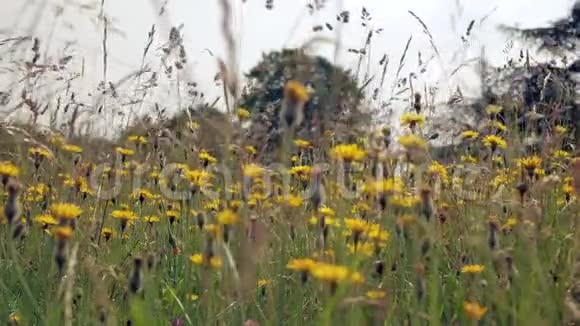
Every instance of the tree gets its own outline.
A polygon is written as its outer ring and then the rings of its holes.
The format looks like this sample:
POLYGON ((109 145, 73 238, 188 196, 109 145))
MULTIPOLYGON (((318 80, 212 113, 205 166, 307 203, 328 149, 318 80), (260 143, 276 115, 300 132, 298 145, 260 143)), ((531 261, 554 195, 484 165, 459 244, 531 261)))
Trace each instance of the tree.
POLYGON ((346 136, 357 127, 370 121, 370 116, 361 110, 361 101, 363 96, 356 79, 348 71, 333 65, 327 60, 319 56, 311 56, 299 49, 287 49, 280 51, 274 51, 264 55, 261 61, 247 74, 248 84, 242 95, 239 105, 252 113, 252 121, 249 131, 249 138, 262 151, 266 151, 276 148, 280 140, 281 131, 279 117, 279 111, 281 107, 285 83, 290 80, 297 80, 303 83, 312 90, 312 94, 304 109, 304 120, 297 133, 298 137, 315 140, 327 130, 346 136))

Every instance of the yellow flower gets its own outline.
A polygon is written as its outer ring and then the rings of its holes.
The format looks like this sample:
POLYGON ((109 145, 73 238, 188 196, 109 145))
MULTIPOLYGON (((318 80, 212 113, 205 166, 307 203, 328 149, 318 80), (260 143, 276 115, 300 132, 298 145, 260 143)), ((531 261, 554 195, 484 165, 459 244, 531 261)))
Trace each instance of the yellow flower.
POLYGON ((244 147, 244 148, 247 154, 252 155, 252 156, 257 154, 257 149, 253 146, 248 146, 250 145, 244 147))
POLYGON ((49 160, 53 159, 54 157, 51 151, 43 147, 32 147, 34 148, 29 148, 28 152, 34 159, 41 158, 49 160))
POLYGON ((185 177, 193 186, 202 187, 208 185, 213 176, 211 173, 204 170, 197 169, 195 170, 189 170, 185 172, 185 177))
POLYGON ((563 159, 563 160, 567 159, 571 157, 571 153, 567 151, 561 150, 557 150, 551 155, 556 159, 563 159))
POLYGON ((109 240, 114 234, 114 230, 108 227, 104 227, 101 232, 101 235, 107 240, 109 240))
POLYGON ((371 240, 373 240, 377 242, 387 242, 390 237, 390 235, 388 231, 381 228, 382 227, 378 224, 370 224, 369 228, 367 232, 367 237, 371 240))
POLYGON ((283 199, 286 205, 287 205, 294 208, 302 206, 303 202, 303 197, 290 194, 286 196, 283 199))
POLYGON ((73 237, 73 230, 71 227, 67 226, 62 226, 64 227, 57 227, 52 231, 53 236, 60 240, 67 240, 73 237))
POLYGON ((369 227, 369 223, 364 220, 357 218, 347 218, 343 221, 345 222, 345 226, 346 228, 354 233, 364 233, 369 227))
POLYGON ((111 212, 111 216, 116 219, 117 219, 124 221, 131 221, 137 219, 137 215, 132 211, 130 210, 125 209, 121 210, 114 210, 111 212))
POLYGON ((63 144, 61 148, 66 152, 73 153, 82 153, 83 151, 83 149, 79 146, 71 144, 63 144))
POLYGON ((312 270, 316 265, 317 264, 314 260, 307 258, 304 258, 300 259, 293 259, 287 264, 287 268, 294 271, 301 272, 308 272, 312 270))
POLYGON ((460 160, 461 158, 461 162, 472 164, 477 164, 478 162, 477 158, 474 157, 470 155, 461 155, 460 160))
POLYGON ((497 148, 501 148, 503 149, 507 148, 507 143, 502 137, 494 135, 489 135, 485 137, 484 137, 482 141, 483 143, 486 147, 490 147, 493 149, 497 148))
POLYGON ((528 170, 533 170, 540 167, 542 163, 542 158, 539 157, 534 155, 529 157, 522 158, 518 161, 518 165, 528 170))
POLYGON ((262 287, 264 287, 270 283, 270 281, 265 279, 260 279, 259 281, 258 279, 257 286, 261 288, 262 287))
POLYGON ((486 268, 482 265, 466 265, 462 267, 461 271, 462 273, 471 274, 480 274, 486 268))
POLYGON ((503 230, 511 230, 518 224, 518 220, 517 219, 512 217, 513 218, 508 218, 504 225, 500 228, 503 230))
POLYGON ((332 148, 330 154, 332 158, 337 159, 342 159, 346 161, 361 161, 365 158, 366 154, 365 150, 361 148, 356 144, 341 144, 332 148))
POLYGON ((375 244, 370 242, 363 242, 356 244, 348 243, 347 246, 349 253, 354 254, 358 254, 370 257, 373 255, 375 248, 375 244))
POLYGON ((237 115, 240 120, 243 120, 249 118, 251 114, 247 109, 243 108, 238 108, 236 112, 237 115))
POLYGON ((312 167, 308 165, 301 165, 297 166, 294 166, 290 169, 289 174, 294 176, 298 176, 301 180, 305 181, 309 180, 312 171, 312 167))
POLYGON ((238 222, 239 220, 239 215, 233 211, 229 209, 227 209, 218 213, 217 216, 218 223, 222 225, 232 225, 238 222))
POLYGON ((208 152, 206 150, 202 150, 198 155, 199 160, 205 165, 211 164, 215 164, 217 163, 217 159, 208 152))
POLYGON ((560 134, 561 135, 566 134, 568 132, 568 128, 564 127, 566 126, 557 125, 555 128, 556 133, 560 134))
POLYGON ((500 106, 496 105, 491 105, 491 104, 487 106, 485 110, 488 115, 494 115, 499 113, 504 109, 500 106))
POLYGON ((301 139, 297 139, 295 140, 294 141, 294 145, 299 148, 302 149, 307 149, 312 147, 312 143, 306 140, 301 139))
POLYGON ((317 263, 311 271, 312 276, 322 281, 336 284, 339 283, 347 283, 351 282, 356 283, 360 283, 364 281, 360 273, 351 271, 350 269, 344 266, 325 263, 317 263))
POLYGON ((505 132, 507 129, 507 128, 504 124, 499 121, 495 120, 489 122, 489 126, 496 129, 497 130, 501 132, 505 132))
POLYGON ((291 80, 286 83, 284 90, 284 96, 289 98, 293 101, 298 103, 303 102, 307 102, 310 96, 308 91, 306 87, 300 82, 295 80, 291 80))
POLYGON ((335 212, 333 209, 326 206, 323 206, 319 208, 319 213, 327 217, 331 217, 335 216, 335 212))
POLYGON ((209 261, 201 254, 198 253, 191 256, 190 259, 191 262, 196 265, 208 265, 213 268, 217 269, 221 268, 223 264, 221 259, 219 257, 215 256, 211 257, 209 261))
POLYGON ((116 152, 124 156, 131 156, 135 154, 135 152, 134 150, 121 147, 116 147, 116 152))
POLYGON ((399 144, 408 150, 421 150, 426 148, 426 144, 425 140, 420 137, 416 135, 406 135, 399 137, 399 144))
POLYGON ((20 171, 18 167, 13 164, 14 163, 7 161, 3 161, 5 162, 0 162, 0 176, 5 177, 3 178, 10 177, 17 177, 20 173, 20 171))
POLYGON ((406 113, 401 116, 401 124, 406 126, 415 127, 413 126, 418 125, 420 126, 424 123, 425 119, 422 115, 416 113, 410 112, 412 113, 406 113))
POLYGON ((434 176, 438 176, 441 181, 445 184, 449 184, 449 178, 448 173, 446 167, 441 164, 437 161, 433 161, 431 165, 428 168, 427 173, 430 175, 434 176))
POLYGON ((463 308, 464 312, 468 318, 478 321, 481 320, 486 313, 488 309, 476 302, 464 302, 463 308))
POLYGON ((145 144, 147 143, 147 139, 143 136, 137 135, 131 135, 128 137, 128 141, 137 144, 145 144))
POLYGON ((384 299, 386 296, 386 292, 381 290, 371 290, 366 293, 366 295, 367 297, 372 300, 377 300, 384 299))
POLYGON ((199 298, 200 297, 196 294, 189 294, 188 297, 189 300, 192 301, 197 301, 199 298))
POLYGON ((152 216, 147 216, 143 217, 144 221, 150 224, 151 224, 155 223, 160 222, 160 218, 158 216, 150 215, 152 216))
POLYGON ((48 214, 43 214, 38 216, 33 220, 37 223, 40 224, 41 224, 43 228, 45 228, 52 225, 56 225, 59 223, 58 222, 52 215, 48 214))
POLYGON ((418 196, 410 195, 397 195, 395 196, 390 198, 390 201, 391 205, 401 208, 409 208, 413 207, 417 205, 421 202, 421 200, 418 196))
POLYGON ((363 192, 373 195, 386 194, 391 194, 401 192, 403 188, 403 183, 401 179, 397 178, 388 178, 390 179, 371 180, 365 184, 363 188, 363 192))
POLYGON ((480 133, 476 131, 471 130, 467 130, 462 132, 461 136, 465 139, 473 140, 479 137, 480 133))
POLYGON ((80 207, 74 204, 66 203, 56 203, 51 205, 50 210, 53 216, 58 219, 65 220, 75 219, 79 217, 83 212, 80 207))
POLYGON ((256 164, 252 163, 243 166, 243 175, 246 177, 252 178, 256 178, 260 177, 264 174, 265 170, 264 168, 256 164))

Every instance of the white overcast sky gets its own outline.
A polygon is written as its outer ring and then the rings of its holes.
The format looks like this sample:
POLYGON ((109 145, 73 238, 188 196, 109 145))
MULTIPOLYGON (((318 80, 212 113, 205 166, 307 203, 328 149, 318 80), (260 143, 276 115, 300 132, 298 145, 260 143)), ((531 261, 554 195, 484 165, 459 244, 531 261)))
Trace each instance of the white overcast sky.
MULTIPOLYGON (((451 71, 462 60, 479 55, 484 45, 486 56, 496 63, 502 63, 506 55, 503 51, 508 41, 496 28, 500 24, 531 26, 544 25, 567 14, 574 0, 409 0, 403 1, 381 0, 343 0, 342 5, 351 12, 351 23, 345 26, 342 39, 345 47, 359 48, 366 37, 359 20, 362 5, 366 6, 373 18, 372 26, 385 29, 381 35, 374 38, 372 52, 374 64, 386 52, 391 58, 391 74, 394 70, 407 40, 413 34, 409 66, 415 66, 417 51, 422 50, 426 56, 430 53, 428 42, 419 25, 406 11, 412 10, 427 24, 442 55, 440 66, 429 74, 430 83, 446 83, 448 91, 460 83, 469 90, 468 74, 460 75, 451 82, 443 71, 451 71), (469 49, 464 57, 451 61, 452 54, 462 47, 461 37, 472 19, 478 21, 489 14, 482 26, 476 23, 469 49)), ((184 25, 183 31, 191 64, 188 68, 194 78, 208 94, 218 93, 211 81, 216 72, 216 61, 203 49, 209 49, 222 58, 225 53, 220 27, 221 15, 218 0, 167 0, 167 14, 161 19, 157 16, 159 5, 166 0, 105 0, 107 14, 125 35, 111 35, 109 46, 111 61, 110 76, 113 80, 139 68, 140 58, 151 25, 155 23, 160 31, 163 24, 184 25)), ((234 28, 239 47, 239 58, 242 70, 246 71, 259 60, 262 52, 287 46, 299 46, 314 35, 310 29, 315 25, 329 22, 336 26, 335 16, 341 9, 339 0, 328 0, 325 10, 311 16, 306 12, 306 0, 274 0, 274 10, 265 10, 265 0, 232 0, 235 20, 234 28)), ((54 19, 53 9, 58 3, 66 9, 55 27, 51 50, 58 48, 66 41, 77 40, 82 45, 83 53, 96 75, 100 76, 101 35, 94 22, 97 11, 80 10, 78 4, 92 4, 98 9, 101 0, 0 0, 0 39, 9 36, 32 34, 44 40, 48 39, 54 19), (67 29, 66 23, 75 24, 75 30, 67 29)), ((338 62, 349 67, 354 67, 356 57, 342 52, 338 62)), ((326 45, 318 49, 322 55, 332 54, 332 46, 326 45)), ((320 34, 334 39, 336 33, 327 31, 320 34)), ((509 55, 516 55, 520 48, 514 47, 509 55)))

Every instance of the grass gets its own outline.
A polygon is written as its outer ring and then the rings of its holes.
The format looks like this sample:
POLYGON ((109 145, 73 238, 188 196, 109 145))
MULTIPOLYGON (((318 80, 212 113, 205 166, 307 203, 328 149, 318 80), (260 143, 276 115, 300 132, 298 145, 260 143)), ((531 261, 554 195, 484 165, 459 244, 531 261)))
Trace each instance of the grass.
MULTIPOLYGON (((0 169, 0 322, 12 325, 362 325, 547 325, 580 322, 580 248, 579 225, 580 157, 569 145, 570 127, 555 120, 541 130, 547 141, 532 147, 524 144, 535 132, 517 126, 516 99, 488 106, 475 130, 462 129, 461 144, 449 157, 436 156, 430 137, 439 130, 431 130, 432 95, 393 85, 391 95, 409 96, 412 109, 387 127, 367 126, 364 131, 330 128, 317 139, 301 139, 300 128, 304 106, 312 95, 300 81, 283 80, 285 87, 280 106, 283 128, 278 146, 272 153, 261 151, 249 133, 259 111, 235 109, 239 97, 234 36, 229 15, 224 15, 221 26, 228 46, 228 61, 219 63, 226 111, 213 120, 188 110, 169 125, 136 119, 160 82, 174 81, 171 92, 182 103, 205 103, 194 86, 180 79, 187 57, 177 28, 171 29, 170 43, 161 46, 161 71, 147 70, 157 30, 152 26, 143 54, 140 71, 116 83, 107 80, 107 19, 102 12, 103 76, 98 105, 78 104, 64 88, 56 106, 32 94, 46 81, 47 67, 40 63, 39 40, 33 40, 34 63, 15 58, 14 65, 27 65, 28 71, 22 78, 25 90, 12 114, 28 108, 32 115, 28 125, 1 125, 3 146, 0 169), (112 107, 126 99, 132 113, 120 139, 98 139, 82 124, 83 114, 112 121, 117 114, 112 107), (51 127, 42 132, 41 120, 48 114, 51 127)), ((433 56, 439 53, 428 27, 414 12, 409 12, 427 35, 433 56)), ((382 95, 389 57, 383 55, 381 77, 373 96, 382 95)), ((396 71, 397 85, 411 41, 410 36, 396 71)), ((71 58, 57 68, 56 75, 66 76, 73 68, 67 65, 71 58)), ((164 121, 164 111, 157 102, 149 113, 164 121)), ((13 99, 21 94, 17 85, 8 92, 13 99)), ((368 86, 375 76, 367 71, 363 83, 368 86)), ((361 50, 359 64, 372 61, 361 50)), ((228 0, 219 4, 229 13, 228 0)), ((323 102, 334 103, 334 93, 323 102)))

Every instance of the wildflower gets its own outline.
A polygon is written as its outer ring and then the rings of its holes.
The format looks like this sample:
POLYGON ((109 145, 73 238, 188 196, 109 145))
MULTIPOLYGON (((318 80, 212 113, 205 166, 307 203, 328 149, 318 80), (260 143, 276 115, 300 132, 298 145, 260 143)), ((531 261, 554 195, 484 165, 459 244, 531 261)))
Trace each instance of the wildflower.
POLYGON ((480 274, 486 268, 482 265, 466 265, 462 267, 461 272, 467 274, 480 274))
POLYGON ((74 204, 66 203, 56 203, 51 205, 50 211, 54 217, 60 220, 72 220, 77 218, 83 213, 82 209, 78 206, 74 204))
POLYGON ((185 172, 185 178, 190 182, 193 187, 199 187, 199 188, 207 186, 210 182, 210 180, 214 177, 211 173, 204 170, 201 170, 197 169, 195 170, 190 170, 185 172))
POLYGON ((507 128, 502 122, 495 120, 489 122, 489 126, 492 128, 494 128, 498 131, 500 132, 504 132, 508 129, 507 128))
POLYGON ((60 240, 68 240, 72 238, 73 234, 73 229, 69 226, 60 226, 62 227, 57 227, 53 230, 52 235, 53 233, 54 237, 60 240))
POLYGON ((523 168, 531 172, 536 169, 540 167, 542 163, 542 159, 539 157, 534 155, 534 156, 527 157, 523 158, 518 161, 518 165, 523 168))
POLYGON ((311 141, 310 143, 309 141, 302 139, 295 139, 294 142, 294 144, 297 148, 302 149, 308 149, 312 147, 311 141))
POLYGON ((301 259, 293 259, 287 264, 287 268, 294 271, 301 272, 310 272, 312 269, 316 264, 317 263, 313 260, 308 258, 305 258, 301 259))
POLYGON ((63 151, 71 153, 79 154, 83 152, 83 149, 79 146, 71 144, 63 144, 61 148, 63 151))
POLYGON ((409 126, 412 130, 416 125, 420 126, 424 123, 425 119, 424 116, 421 115, 417 113, 406 113, 402 115, 401 120, 401 124, 407 126, 409 126))
POLYGON ((509 231, 513 229, 518 223, 518 222, 517 218, 511 217, 512 218, 508 218, 507 220, 501 228, 503 230, 507 230, 509 231))
POLYGON ((128 137, 128 141, 139 145, 145 144, 147 143, 147 139, 143 136, 137 135, 131 135, 128 137))
POLYGON ((250 117, 251 114, 250 111, 244 108, 238 108, 236 112, 238 119, 243 120, 244 120, 250 117))
POLYGON ((147 216, 143 217, 143 220, 151 225, 155 223, 156 223, 160 222, 160 218, 158 216, 150 215, 152 216, 147 216))
POLYGON ((351 271, 350 269, 344 266, 324 263, 319 263, 314 266, 311 272, 312 276, 322 281, 330 283, 334 287, 340 283, 360 283, 364 281, 360 273, 351 271))
POLYGON ((343 221, 345 222, 345 227, 354 234, 359 234, 359 235, 365 232, 369 227, 369 223, 364 220, 357 218, 347 218, 343 221))
POLYGON ((554 128, 557 134, 562 135, 566 134, 568 132, 568 128, 564 127, 566 126, 556 125, 558 126, 554 126, 556 127, 554 128))
POLYGON ((366 293, 366 295, 367 297, 372 300, 377 300, 384 299, 386 296, 386 292, 381 290, 371 290, 366 293))
POLYGON ((391 194, 401 192, 403 188, 403 184, 401 179, 395 178, 390 178, 388 179, 371 180, 364 185, 363 190, 365 193, 373 195, 387 194, 391 194))
POLYGON ((260 279, 259 281, 258 279, 257 286, 261 288, 262 287, 264 287, 270 283, 270 281, 265 279, 260 279))
POLYGON ((557 150, 553 152, 552 155, 555 159, 559 159, 564 160, 568 159, 571 157, 571 153, 567 151, 561 150, 557 150))
POLYGON ((190 260, 193 264, 198 265, 206 265, 211 267, 217 269, 221 268, 223 264, 221 259, 219 257, 215 256, 210 257, 209 259, 206 258, 201 254, 198 253, 191 256, 190 255, 190 260))
POLYGON ((121 230, 123 234, 123 232, 128 224, 133 221, 137 219, 137 216, 133 211, 125 209, 121 209, 119 210, 114 210, 111 212, 111 216, 116 219, 120 220, 121 224, 121 230))
POLYGON ((166 216, 169 218, 170 224, 171 224, 175 223, 178 219, 179 221, 180 213, 178 210, 169 210, 166 212, 166 216))
POLYGON ((5 161, 4 162, 0 162, 0 175, 2 178, 2 184, 5 186, 8 182, 10 178, 14 178, 19 176, 20 172, 20 169, 11 162, 5 161))
POLYGON ((253 146, 248 146, 250 145, 246 146, 245 145, 244 149, 248 155, 253 156, 257 154, 257 149, 253 146))
POLYGON ((124 157, 131 156, 135 154, 135 151, 131 149, 120 147, 116 147, 116 152, 120 154, 124 157))
POLYGON ((131 195, 131 199, 136 200, 137 200, 142 203, 147 200, 155 199, 159 197, 159 196, 153 194, 148 190, 143 188, 141 189, 135 189, 131 195))
POLYGON ((301 165, 297 166, 294 166, 290 169, 289 174, 295 176, 299 177, 301 181, 307 181, 310 177, 312 171, 312 167, 308 165, 301 165))
POLYGON ((413 195, 397 195, 390 198, 390 202, 393 206, 401 208, 410 208, 415 206, 421 203, 421 199, 417 196, 413 195))
POLYGON ((426 144, 425 140, 420 137, 416 135, 406 135, 399 137, 399 144, 408 150, 422 150, 426 148, 426 144))
POLYGON ((352 244, 350 243, 346 245, 349 252, 349 253, 354 254, 358 254, 370 257, 372 256, 375 250, 375 244, 371 242, 360 242, 362 243, 352 244))
POLYGON ((238 222, 239 218, 239 215, 231 210, 229 208, 218 213, 217 216, 218 223, 222 225, 232 225, 238 222))
POLYGON ((362 149, 356 144, 341 144, 332 148, 330 155, 335 159, 340 159, 344 160, 348 162, 356 161, 361 161, 366 157, 366 152, 362 149))
POLYGON ((202 150, 198 155, 198 158, 201 162, 203 166, 207 166, 211 164, 215 164, 217 163, 217 159, 208 152, 206 150, 202 150))
POLYGON ((299 207, 303 205, 303 199, 301 196, 291 195, 293 194, 288 194, 288 195, 283 197, 284 202, 287 206, 295 208, 299 207))
POLYGON ((54 157, 52 153, 47 148, 41 147, 32 147, 34 148, 29 148, 28 151, 29 155, 31 156, 35 163, 35 165, 37 161, 38 163, 44 159, 48 160, 52 160, 54 157))
POLYGON ((429 175, 438 176, 441 182, 445 184, 449 184, 449 178, 448 173, 446 167, 437 161, 433 161, 431 165, 428 167, 427 172, 429 175))
POLYGON ((256 164, 252 163, 243 166, 243 174, 245 177, 252 178, 252 179, 261 177, 264 174, 265 170, 264 168, 256 164))
POLYGON ((487 106, 485 110, 488 115, 495 115, 500 113, 503 109, 501 106, 495 105, 491 105, 491 104, 487 106))
POLYGON ((101 232, 101 234, 105 239, 106 241, 110 240, 110 239, 114 234, 114 233, 113 229, 108 227, 104 227, 101 232))
POLYGON ((463 139, 473 140, 478 138, 480 134, 479 132, 471 130, 465 130, 467 131, 463 131, 461 135, 463 139))
POLYGON ((190 294, 186 297, 191 301, 197 301, 199 299, 199 295, 195 294, 190 294))
POLYGON ((478 162, 477 158, 474 157, 470 155, 461 155, 460 159, 461 161, 462 162, 472 164, 477 164, 478 162))
POLYGON ((280 120, 288 127, 298 126, 302 121, 304 104, 309 100, 309 92, 303 84, 294 80, 289 80, 284 87, 284 98, 283 107, 280 113, 280 120))
POLYGON ((318 209, 319 213, 327 217, 330 217, 335 216, 335 212, 333 209, 326 206, 323 206, 318 209))
POLYGON ((488 309, 476 302, 464 302, 463 307, 464 312, 468 318, 478 321, 481 320, 486 313, 488 309))
POLYGON ((507 148, 507 143, 502 137, 495 135, 489 135, 485 137, 484 137, 482 141, 485 146, 487 147, 491 147, 492 150, 496 150, 494 149, 499 148, 503 149, 507 148))
POLYGON ((41 225, 44 230, 50 226, 59 224, 58 223, 58 222, 52 215, 48 214, 41 214, 34 219, 35 222, 41 225))

